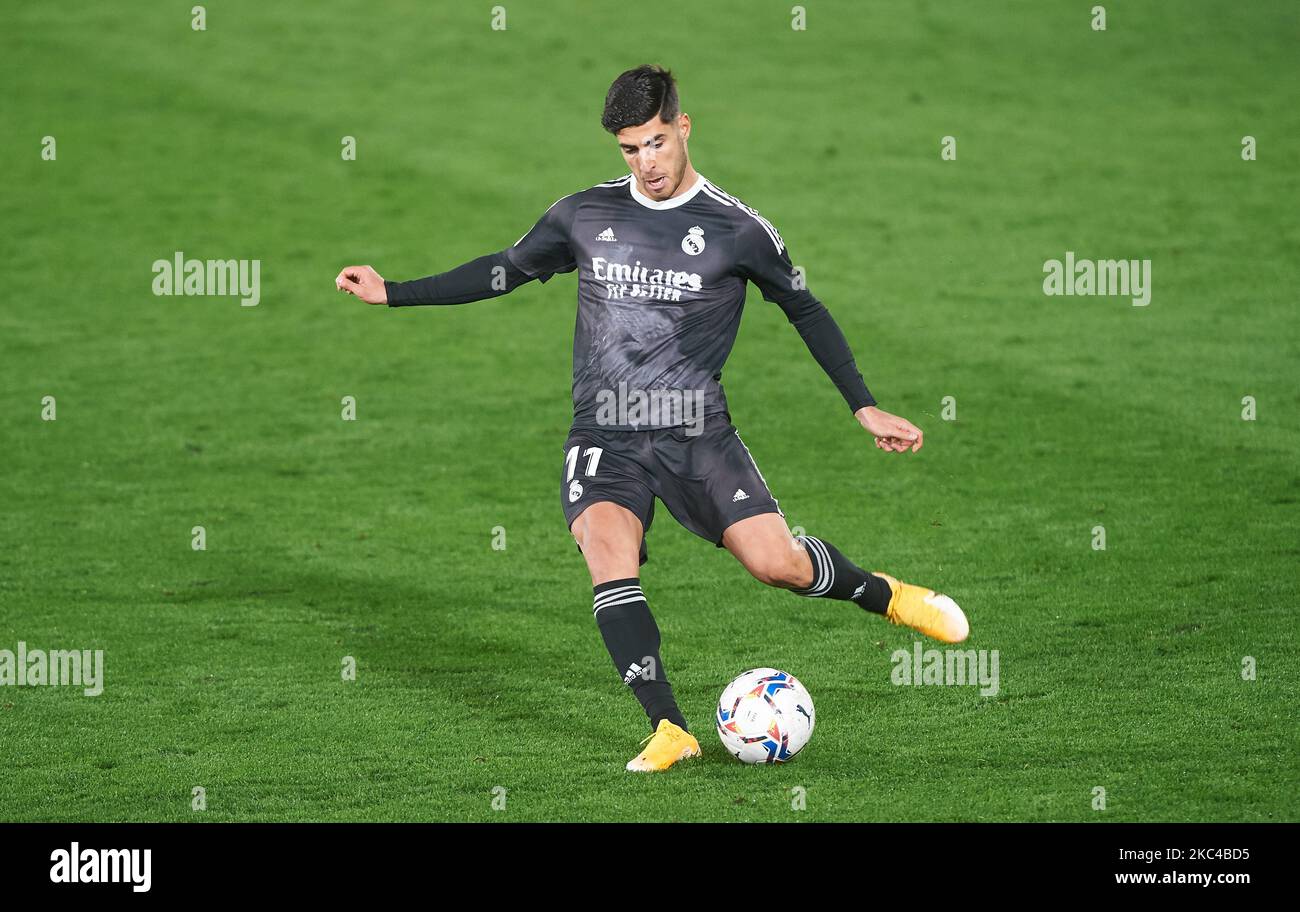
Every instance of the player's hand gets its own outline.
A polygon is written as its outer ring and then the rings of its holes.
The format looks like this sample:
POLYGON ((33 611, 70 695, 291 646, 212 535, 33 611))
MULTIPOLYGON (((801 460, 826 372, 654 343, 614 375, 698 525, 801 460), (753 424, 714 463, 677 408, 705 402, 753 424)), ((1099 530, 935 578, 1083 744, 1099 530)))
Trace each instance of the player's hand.
POLYGON ((887 452, 917 452, 923 445, 923 434, 921 430, 905 419, 883 411, 874 406, 869 406, 856 411, 855 416, 859 422, 875 439, 875 446, 887 452))
POLYGON ((362 266, 350 266, 343 269, 336 278, 336 287, 340 290, 354 295, 371 305, 387 304, 387 296, 383 278, 369 265, 362 266))

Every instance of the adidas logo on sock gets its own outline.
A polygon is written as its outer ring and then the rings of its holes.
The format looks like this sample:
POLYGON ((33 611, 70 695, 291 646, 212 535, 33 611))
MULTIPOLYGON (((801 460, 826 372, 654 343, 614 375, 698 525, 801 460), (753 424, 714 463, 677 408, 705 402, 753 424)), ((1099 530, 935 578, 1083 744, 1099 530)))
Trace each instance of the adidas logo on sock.
POLYGON ((630 666, 625 674, 623 682, 625 685, 628 684, 637 677, 642 675, 644 669, 634 661, 630 666))
POLYGON ((738 489, 733 496, 733 502, 737 502, 749 498, 749 496, 742 489, 738 489))
POLYGON ((855 590, 850 599, 855 601, 862 596, 865 591, 867 583, 865 581, 855 590))
POLYGON ((597 234, 596 241, 616 242, 617 240, 614 234, 612 227, 608 227, 598 235, 597 234))

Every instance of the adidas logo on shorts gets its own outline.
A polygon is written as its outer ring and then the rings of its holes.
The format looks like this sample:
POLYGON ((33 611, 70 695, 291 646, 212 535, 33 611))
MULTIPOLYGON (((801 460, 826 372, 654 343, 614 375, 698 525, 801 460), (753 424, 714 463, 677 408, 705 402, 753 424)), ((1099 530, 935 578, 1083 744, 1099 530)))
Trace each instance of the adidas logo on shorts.
POLYGON ((741 489, 737 489, 732 499, 733 503, 746 499, 749 499, 749 495, 748 495, 741 489))

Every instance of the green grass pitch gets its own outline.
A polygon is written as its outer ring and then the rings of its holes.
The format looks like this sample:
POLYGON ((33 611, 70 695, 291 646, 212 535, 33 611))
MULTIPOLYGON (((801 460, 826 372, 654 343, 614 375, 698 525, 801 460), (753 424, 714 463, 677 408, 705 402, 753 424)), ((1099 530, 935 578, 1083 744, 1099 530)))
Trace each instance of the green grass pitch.
POLYGON ((190 5, 85 2, 16 6, 0 66, 6 93, 0 152, 7 299, 0 313, 0 647, 104 649, 104 694, 90 699, 72 687, 0 687, 0 820, 1270 821, 1300 819, 1296 611, 1300 497, 1296 292, 1299 111, 1294 96, 1300 15, 1292 2, 1112 2, 1098 32, 1087 2, 808 2, 801 32, 787 2, 665 2, 652 28, 618 4, 506 1, 506 30, 492 29, 491 3, 211 2, 204 32, 191 29, 190 5), (908 458, 874 451, 779 310, 753 292, 724 378, 735 420, 791 522, 831 541, 857 561, 952 593, 972 618, 971 648, 1000 651, 1000 689, 892 686, 890 654, 916 638, 852 607, 770 591, 659 510, 642 579, 664 635, 664 661, 706 755, 660 777, 624 773, 647 724, 606 657, 590 612, 590 584, 560 514, 558 484, 568 419, 574 276, 460 308, 370 309, 332 288, 340 266, 367 261, 389 278, 415 278, 512 244, 556 198, 625 172, 598 119, 605 89, 618 71, 651 60, 678 72, 697 169, 771 218, 847 335, 880 405, 923 426, 926 449, 908 458), (809 749, 782 768, 741 767, 711 733, 712 703, 731 676, 758 664, 789 669, 812 690, 820 719, 809 749), (261 301, 153 295, 151 263, 174 255, 261 260, 261 301), (1065 255, 1152 260, 1152 302, 1043 294, 1043 263, 1065 255), (357 421, 340 420, 342 397, 356 397, 357 421), (942 137, 956 138, 957 160, 940 159, 942 137), (342 137, 356 137, 357 160, 341 159, 342 137))

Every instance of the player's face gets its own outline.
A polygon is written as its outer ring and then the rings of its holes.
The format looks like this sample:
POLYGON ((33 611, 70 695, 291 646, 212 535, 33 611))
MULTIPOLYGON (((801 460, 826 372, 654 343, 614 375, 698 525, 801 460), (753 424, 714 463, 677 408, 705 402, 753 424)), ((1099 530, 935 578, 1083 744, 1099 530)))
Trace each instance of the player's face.
POLYGON ((621 130, 616 137, 623 156, 636 180, 638 190, 646 196, 659 201, 669 199, 679 191, 689 164, 687 145, 690 129, 690 117, 684 113, 667 123, 655 117, 643 124, 621 130))

